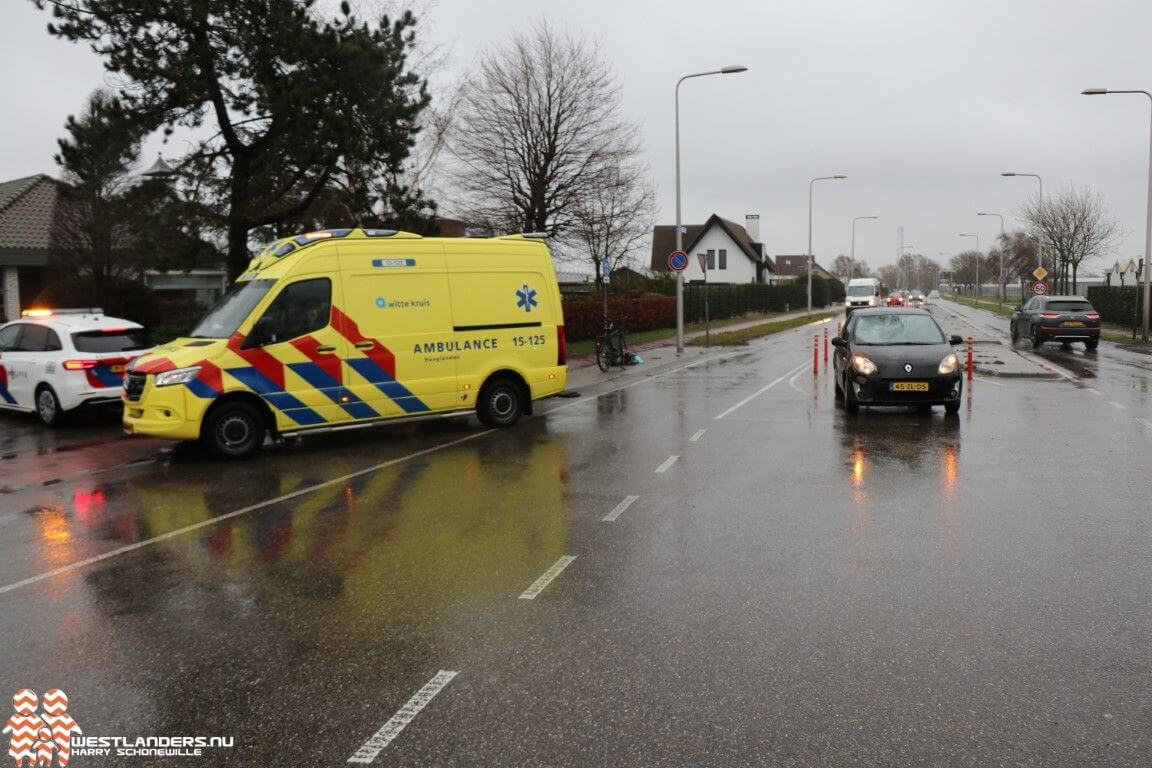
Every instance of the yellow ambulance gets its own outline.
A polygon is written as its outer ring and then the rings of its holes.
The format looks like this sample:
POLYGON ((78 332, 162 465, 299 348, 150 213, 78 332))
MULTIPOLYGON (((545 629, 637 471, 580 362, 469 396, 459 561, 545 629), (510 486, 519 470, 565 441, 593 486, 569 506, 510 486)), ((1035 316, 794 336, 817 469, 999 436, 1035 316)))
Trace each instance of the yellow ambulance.
POLYGON ((268 245, 188 337, 175 340, 134 361, 124 377, 124 426, 130 433, 202 441, 209 450, 226 459, 251 455, 267 436, 349 428, 389 419, 474 409, 484 425, 509 428, 532 409, 532 401, 560 393, 566 386, 566 346, 560 295, 550 252, 538 235, 485 238, 427 238, 391 229, 327 229, 278 240, 268 245))

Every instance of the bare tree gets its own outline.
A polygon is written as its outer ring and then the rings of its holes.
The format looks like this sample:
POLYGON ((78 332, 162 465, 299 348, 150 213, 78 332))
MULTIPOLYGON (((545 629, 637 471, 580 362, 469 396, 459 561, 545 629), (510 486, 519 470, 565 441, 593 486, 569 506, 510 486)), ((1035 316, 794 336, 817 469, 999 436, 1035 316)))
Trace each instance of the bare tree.
POLYGON ((952 275, 951 280, 953 284, 959 284, 975 287, 978 271, 986 276, 988 272, 984 254, 977 251, 969 250, 955 255, 950 259, 949 266, 952 275))
POLYGON ((1015 230, 997 238, 998 245, 989 251, 989 259, 994 262, 998 271, 1000 264, 1000 257, 1002 252, 1005 283, 1005 291, 1008 280, 1015 280, 1019 282, 1022 297, 1025 292, 1027 281, 1032 278, 1032 273, 1037 263, 1037 242, 1035 238, 1021 230, 1015 230))
POLYGON ((1054 254, 1056 266, 1054 271, 1063 290, 1068 290, 1068 273, 1071 269, 1071 291, 1077 291, 1077 274, 1080 264, 1086 259, 1103 256, 1117 244, 1123 233, 1117 220, 1108 212, 1100 195, 1088 188, 1078 190, 1073 188, 1062 191, 1041 203, 1037 200, 1031 201, 1021 208, 1021 215, 1044 240, 1045 251, 1054 254))
POLYGON ((855 266, 852 260, 849 256, 842 254, 838 254, 834 259, 831 266, 831 272, 843 281, 846 281, 853 276, 855 266))
POLYGON ((612 270, 622 265, 648 237, 655 216, 655 193, 647 178, 647 167, 634 163, 612 169, 597 188, 589 191, 576 201, 568 239, 592 261, 597 283, 603 282, 603 266, 606 262, 612 270))
POLYGON ((900 280, 900 269, 895 265, 885 265, 880 267, 876 271, 879 279, 885 288, 890 290, 898 287, 900 280))
POLYGON ((620 84, 596 43, 555 31, 543 21, 482 56, 463 93, 448 147, 459 161, 455 179, 464 197, 459 206, 471 221, 497 231, 537 231, 560 237, 573 230, 581 201, 614 184, 620 170, 640 154, 636 126, 622 117, 620 84))

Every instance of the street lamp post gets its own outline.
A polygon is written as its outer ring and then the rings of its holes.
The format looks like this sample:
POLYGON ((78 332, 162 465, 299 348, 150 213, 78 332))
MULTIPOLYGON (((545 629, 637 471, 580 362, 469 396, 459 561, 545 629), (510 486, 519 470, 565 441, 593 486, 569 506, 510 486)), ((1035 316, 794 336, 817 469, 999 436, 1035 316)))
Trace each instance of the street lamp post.
POLYGON ((997 216, 1000 220, 1000 241, 999 282, 1001 287, 997 294, 1001 305, 1006 297, 1006 284, 1004 272, 1004 219, 1003 215, 996 213, 978 212, 977 216, 997 216))
POLYGON ((855 259, 855 244, 856 222, 860 220, 875 220, 879 218, 878 216, 858 216, 853 219, 852 226, 852 235, 850 257, 852 265, 849 277, 850 278, 854 276, 856 260, 855 259))
POLYGON ((813 187, 815 182, 823 180, 837 180, 846 179, 847 175, 837 174, 837 175, 818 177, 814 178, 810 181, 808 207, 808 238, 807 261, 807 315, 811 316, 812 310, 812 278, 813 264, 812 241, 812 213, 813 187))
MULTIPOLYGON (((717 70, 696 73, 683 76, 677 82, 675 90, 675 219, 675 234, 676 250, 680 251, 683 247, 683 228, 681 220, 681 182, 680 149, 679 98, 680 85, 687 79, 712 75, 740 73, 747 71, 748 67, 741 65, 730 65, 717 70)), ((677 339, 676 349, 678 356, 684 352, 683 272, 679 272, 676 279, 677 339)))
POLYGON ((975 288, 976 296, 976 304, 979 305, 980 295, 980 280, 979 273, 980 261, 982 254, 978 235, 965 233, 961 233, 957 236, 966 237, 974 237, 976 240, 977 253, 976 264, 976 284, 975 288))
MULTIPOLYGON (((897 265, 899 268, 899 263, 907 250, 914 248, 915 246, 911 244, 901 244, 900 249, 900 258, 897 265)), ((913 290, 913 280, 914 274, 910 268, 906 287, 909 291, 913 290)), ((903 229, 901 226, 901 241, 903 237, 903 229)))
MULTIPOLYGON (((1145 342, 1149 341, 1150 327, 1150 299, 1152 299, 1152 281, 1150 281, 1150 272, 1152 272, 1152 125, 1150 125, 1148 180, 1148 185, 1145 233, 1146 237, 1144 262, 1142 271, 1143 285, 1142 337, 1145 342)), ((1082 95, 1133 94, 1142 94, 1152 100, 1152 93, 1144 90, 1116 90, 1100 88, 1091 88, 1082 91, 1082 95)))
POLYGON ((1036 239, 1038 244, 1038 268, 1043 266, 1043 218, 1045 206, 1042 177, 1037 174, 1031 173, 1003 172, 1001 175, 1005 177, 1032 177, 1037 179, 1039 184, 1039 194, 1040 198, 1039 205, 1039 210, 1041 217, 1041 226, 1039 235, 1036 239))

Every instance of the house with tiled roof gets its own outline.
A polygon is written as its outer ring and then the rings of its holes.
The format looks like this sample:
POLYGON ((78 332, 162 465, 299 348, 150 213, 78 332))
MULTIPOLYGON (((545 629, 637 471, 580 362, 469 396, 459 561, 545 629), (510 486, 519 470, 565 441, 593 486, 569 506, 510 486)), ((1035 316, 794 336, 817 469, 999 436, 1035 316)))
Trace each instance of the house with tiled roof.
MULTIPOLYGON (((700 267, 698 254, 703 254, 708 269, 707 280, 712 283, 751 283, 774 282, 775 266, 765 255, 763 243, 759 242, 759 216, 748 215, 743 226, 713 213, 704 224, 684 226, 682 238, 683 250, 689 257, 689 267, 684 273, 685 280, 704 280, 704 273, 700 267)), ((675 250, 675 225, 658 225, 654 228, 650 266, 653 273, 670 271, 667 262, 669 254, 675 250)))
MULTIPOLYGON (((30 307, 49 282, 54 253, 54 237, 60 214, 60 191, 62 183, 43 173, 0 183, 0 308, 0 322, 19 317, 21 310, 30 307)), ((146 284, 154 290, 163 291, 166 298, 183 298, 204 306, 211 305, 227 286, 226 272, 221 267, 176 271, 147 270, 143 277, 146 284)))
MULTIPOLYGON (((782 281, 793 280, 800 278, 806 279, 807 273, 807 257, 802 254, 797 255, 776 255, 775 260, 777 273, 782 281)), ((814 276, 830 279, 834 279, 834 275, 813 259, 812 266, 812 272, 814 276)))
POLYGON ((0 183, 0 272, 2 276, 2 302, 0 310, 4 320, 18 317, 22 307, 28 306, 44 287, 45 279, 44 273, 51 250, 50 238, 55 217, 58 197, 57 182, 43 173, 0 183))

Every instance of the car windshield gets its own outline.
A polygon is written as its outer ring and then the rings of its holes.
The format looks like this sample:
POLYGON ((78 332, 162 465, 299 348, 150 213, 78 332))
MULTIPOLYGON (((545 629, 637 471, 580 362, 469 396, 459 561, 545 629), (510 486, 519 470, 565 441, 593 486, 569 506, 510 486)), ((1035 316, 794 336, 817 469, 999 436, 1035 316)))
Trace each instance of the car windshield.
POLYGON ((253 280, 237 283, 221 298, 191 333, 192 338, 228 338, 235 332, 275 282, 274 280, 253 280))
POLYGON ((135 351, 151 348, 154 344, 147 330, 143 328, 125 328, 121 329, 98 330, 73 333, 72 338, 76 351, 96 354, 135 351))
POLYGON ((875 289, 873 285, 849 285, 847 288, 847 295, 853 297, 858 297, 871 296, 875 294, 875 289))
POLYGON ((857 344, 881 346, 890 345, 923 345, 944 343, 944 336, 933 318, 925 315, 891 313, 861 317, 856 322, 853 339, 857 344))

